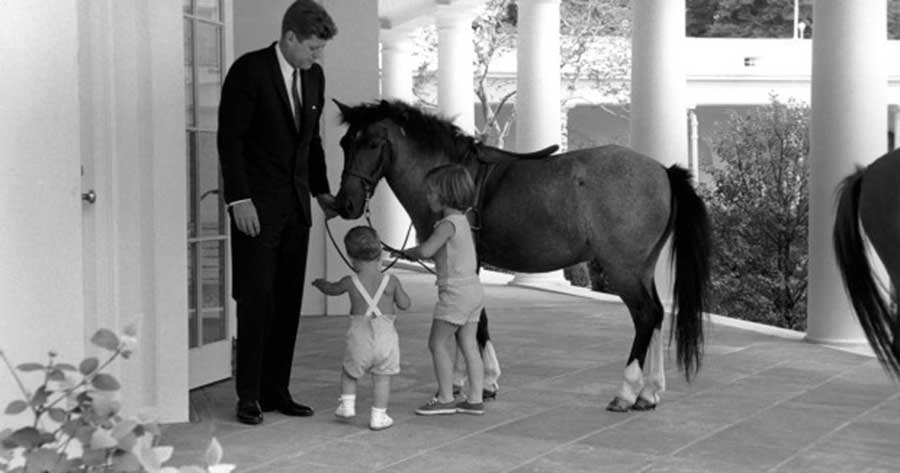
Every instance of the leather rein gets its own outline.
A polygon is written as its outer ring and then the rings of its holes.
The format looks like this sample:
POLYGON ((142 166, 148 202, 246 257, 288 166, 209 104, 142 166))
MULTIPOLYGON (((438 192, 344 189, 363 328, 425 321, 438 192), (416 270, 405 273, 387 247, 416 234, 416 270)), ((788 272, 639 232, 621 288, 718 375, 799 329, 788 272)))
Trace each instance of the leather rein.
MULTIPOLYGON (((374 229, 370 216, 370 202, 374 192, 377 182, 370 176, 361 173, 353 169, 343 171, 343 174, 358 178, 363 184, 365 194, 364 215, 368 226, 374 229)), ((399 260, 406 247, 413 225, 411 221, 400 249, 393 248, 382 240, 379 241, 383 249, 397 254, 393 261, 380 271, 383 273, 392 268, 399 260)), ((339 255, 344 262, 351 270, 356 271, 337 243, 330 228, 327 218, 325 224, 327 233, 332 244, 339 255)), ((425 269, 435 275, 433 270, 426 265, 419 259, 414 260, 425 269)), ((379 166, 374 174, 380 174, 383 167, 383 161, 379 161, 379 166)))
MULTIPOLYGON (((475 177, 475 189, 474 206, 469 209, 473 214, 472 228, 476 249, 479 245, 479 236, 482 225, 482 210, 484 205, 487 183, 493 172, 501 163, 485 161, 477 157, 479 167, 475 177)), ((366 196, 364 210, 365 219, 370 228, 374 228, 370 218, 370 201, 378 182, 371 176, 378 175, 379 177, 383 174, 384 160, 380 160, 377 167, 372 175, 367 175, 353 169, 344 170, 342 177, 346 175, 358 178, 362 182, 366 196)), ((398 254, 390 264, 381 271, 385 272, 394 266, 405 249, 411 232, 412 226, 412 221, 408 228, 401 248, 398 250, 380 240, 381 245, 385 250, 398 254)), ((354 269, 337 244, 333 236, 327 219, 325 223, 329 238, 338 253, 349 268, 354 269)), ((411 259, 431 273, 436 274, 433 270, 418 259, 411 259)), ((481 268, 480 251, 477 251, 477 267, 481 268)))

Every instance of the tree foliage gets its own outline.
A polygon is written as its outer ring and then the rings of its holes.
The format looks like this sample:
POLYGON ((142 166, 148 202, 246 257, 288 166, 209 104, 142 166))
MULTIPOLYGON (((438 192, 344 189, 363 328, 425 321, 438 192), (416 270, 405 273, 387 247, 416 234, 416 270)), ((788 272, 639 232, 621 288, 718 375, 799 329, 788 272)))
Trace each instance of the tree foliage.
MULTIPOLYGON (((630 68, 630 35, 631 21, 630 0, 562 0, 560 7, 560 70, 566 93, 561 107, 575 96, 578 82, 587 82, 602 91, 605 96, 627 98, 629 85, 627 79, 630 68), (617 38, 621 41, 598 42, 598 38, 617 38)), ((515 0, 488 0, 482 13, 473 22, 475 56, 473 89, 478 100, 481 129, 476 131, 486 143, 502 147, 515 116, 514 108, 510 113, 499 113, 513 103, 516 90, 515 81, 492 76, 497 60, 515 50, 517 38, 518 8, 515 0)), ((414 80, 414 92, 424 106, 436 106, 434 89, 437 67, 437 36, 432 26, 418 32, 414 41, 418 47, 416 54, 418 65, 414 80)))
POLYGON ((808 203, 809 107, 792 100, 781 102, 773 95, 770 103, 742 114, 732 113, 712 144, 720 162, 712 168, 712 186, 703 189, 710 213, 716 245, 713 275, 712 312, 804 331, 806 315, 808 203))
POLYGON ((900 0, 888 0, 888 38, 894 40, 900 39, 900 0))
MULTIPOLYGON (((687 0, 686 32, 688 37, 731 37, 754 38, 792 38, 793 34, 794 0, 687 0)), ((900 39, 900 0, 887 0, 888 18, 887 26, 889 39, 900 39)), ((803 37, 812 38, 813 0, 800 0, 798 17, 806 26, 803 37)))
MULTIPOLYGON (((734 37, 757 38, 793 38, 794 0, 687 0, 687 36, 692 37, 734 37)), ((799 19, 809 26, 812 22, 812 0, 800 0, 799 19)))

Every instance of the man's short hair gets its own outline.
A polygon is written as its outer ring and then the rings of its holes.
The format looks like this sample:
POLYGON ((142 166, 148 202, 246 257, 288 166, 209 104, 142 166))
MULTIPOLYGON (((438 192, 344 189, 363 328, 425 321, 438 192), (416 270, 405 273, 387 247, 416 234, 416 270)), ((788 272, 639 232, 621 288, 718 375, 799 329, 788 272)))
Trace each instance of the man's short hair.
POLYGON ((282 23, 282 37, 287 31, 292 31, 298 38, 301 41, 314 36, 327 41, 334 37, 337 33, 337 28, 330 16, 324 8, 313 0, 296 0, 285 12, 282 23))
POLYGON ((349 230, 344 239, 345 248, 350 258, 361 261, 372 261, 381 257, 382 251, 381 243, 376 231, 373 228, 365 226, 358 226, 349 230))

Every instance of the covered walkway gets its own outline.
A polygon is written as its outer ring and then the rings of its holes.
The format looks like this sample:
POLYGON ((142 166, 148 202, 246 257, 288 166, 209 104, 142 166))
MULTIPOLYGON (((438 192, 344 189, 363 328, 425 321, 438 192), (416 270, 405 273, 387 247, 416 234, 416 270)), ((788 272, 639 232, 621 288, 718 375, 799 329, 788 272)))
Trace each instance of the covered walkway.
POLYGON ((346 317, 303 317, 293 372, 295 399, 313 406, 317 413, 313 418, 291 418, 268 412, 262 426, 248 427, 233 420, 233 386, 227 381, 191 393, 193 423, 165 425, 161 444, 176 447, 172 465, 199 463, 209 438, 216 435, 225 448, 224 462, 238 464, 237 472, 298 473, 333 472, 644 472, 896 472, 900 461, 900 386, 889 381, 873 358, 794 340, 709 322, 704 366, 696 382, 687 385, 674 366, 674 346, 668 353, 668 389, 655 412, 614 414, 603 409, 618 389, 633 330, 624 305, 502 284, 486 285, 491 331, 503 369, 499 399, 488 403, 485 416, 454 415, 425 418, 412 412, 435 391, 427 340, 434 287, 431 275, 403 271, 399 273, 415 304, 397 320, 401 341, 402 373, 395 379, 389 411, 396 424, 384 432, 371 432, 367 427, 372 381, 361 382, 357 402, 357 418, 348 424, 334 418, 346 317))

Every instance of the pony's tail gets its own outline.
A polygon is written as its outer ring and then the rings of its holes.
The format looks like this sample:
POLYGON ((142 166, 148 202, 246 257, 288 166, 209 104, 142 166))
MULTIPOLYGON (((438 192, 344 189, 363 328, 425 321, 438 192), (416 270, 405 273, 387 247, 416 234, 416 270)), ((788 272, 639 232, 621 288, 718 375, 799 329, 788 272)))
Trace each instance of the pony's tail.
POLYGON ((860 168, 853 174, 845 178, 838 188, 836 214, 833 232, 833 242, 837 265, 850 300, 868 340, 881 363, 895 379, 900 379, 900 344, 892 344, 894 338, 900 335, 892 332, 892 320, 898 314, 892 314, 888 304, 881 296, 866 253, 863 236, 860 230, 858 208, 862 179, 865 170, 860 168))
POLYGON ((486 344, 490 339, 488 328, 488 320, 485 308, 482 308, 477 327, 476 336, 477 344, 482 354, 483 354, 486 344))
POLYGON ((666 169, 672 191, 672 211, 675 218, 670 218, 669 227, 673 234, 671 257, 674 261, 675 275, 673 305, 673 322, 671 326, 670 339, 674 336, 676 342, 677 364, 683 371, 688 382, 699 371, 703 354, 703 315, 707 302, 707 291, 710 281, 710 262, 711 248, 710 225, 705 205, 696 192, 692 184, 690 172, 680 166, 674 165, 666 169))

